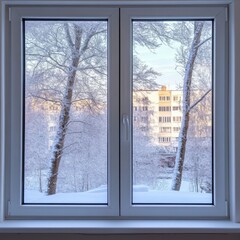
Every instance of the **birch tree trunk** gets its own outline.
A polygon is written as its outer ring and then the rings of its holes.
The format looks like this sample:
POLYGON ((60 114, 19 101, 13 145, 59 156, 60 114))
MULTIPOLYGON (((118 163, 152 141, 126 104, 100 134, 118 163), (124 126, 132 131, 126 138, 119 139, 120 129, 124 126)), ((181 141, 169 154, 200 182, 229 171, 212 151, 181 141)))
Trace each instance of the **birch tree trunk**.
POLYGON ((67 84, 65 92, 63 97, 62 102, 61 110, 59 118, 59 123, 53 147, 51 161, 50 175, 48 179, 47 195, 52 195, 56 193, 57 180, 59 167, 63 151, 65 138, 70 115, 70 111, 72 100, 73 91, 77 68, 79 64, 80 55, 80 51, 82 32, 81 28, 74 24, 74 30, 75 40, 73 44, 69 30, 69 27, 67 23, 64 26, 67 42, 71 50, 71 64, 69 67, 69 71, 67 79, 67 84))
POLYGON ((172 190, 178 191, 180 190, 182 178, 184 161, 186 149, 187 137, 188 130, 189 124, 190 100, 192 77, 194 66, 199 47, 201 35, 204 23, 205 22, 197 21, 194 24, 194 35, 191 47, 189 53, 188 60, 185 69, 184 81, 183 92, 182 109, 183 113, 182 114, 182 118, 181 127, 179 135, 178 147, 176 155, 175 166, 172 183, 172 190))

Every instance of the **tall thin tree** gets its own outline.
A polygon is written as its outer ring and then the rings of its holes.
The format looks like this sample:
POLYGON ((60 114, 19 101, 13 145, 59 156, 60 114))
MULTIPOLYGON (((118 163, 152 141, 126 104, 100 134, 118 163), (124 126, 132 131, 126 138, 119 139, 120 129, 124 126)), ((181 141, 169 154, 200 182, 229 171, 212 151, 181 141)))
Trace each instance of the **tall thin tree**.
POLYGON ((51 165, 50 172, 48 180, 47 194, 52 195, 56 193, 57 182, 59 170, 59 166, 61 161, 62 156, 64 147, 65 138, 70 117, 70 111, 72 103, 73 94, 77 71, 79 67, 80 61, 81 56, 88 50, 89 44, 93 36, 99 33, 96 29, 93 29, 87 33, 87 36, 83 39, 84 32, 80 25, 73 23, 73 34, 71 35, 69 25, 68 23, 64 23, 64 28, 66 36, 66 40, 69 47, 71 51, 71 59, 70 64, 68 68, 69 69, 67 79, 66 89, 61 102, 61 111, 59 116, 58 127, 57 132, 52 150, 51 165), (72 36, 72 35, 74 36, 74 40, 72 36))
POLYGON ((181 130, 180 128, 178 147, 176 156, 174 173, 172 183, 172 190, 179 191, 181 186, 183 171, 184 162, 186 149, 187 140, 187 136, 189 124, 191 106, 190 104, 192 79, 195 61, 198 53, 199 47, 201 46, 200 42, 202 31, 204 25, 204 21, 195 21, 194 26, 194 34, 187 61, 185 68, 183 91, 182 108, 182 115, 181 130))

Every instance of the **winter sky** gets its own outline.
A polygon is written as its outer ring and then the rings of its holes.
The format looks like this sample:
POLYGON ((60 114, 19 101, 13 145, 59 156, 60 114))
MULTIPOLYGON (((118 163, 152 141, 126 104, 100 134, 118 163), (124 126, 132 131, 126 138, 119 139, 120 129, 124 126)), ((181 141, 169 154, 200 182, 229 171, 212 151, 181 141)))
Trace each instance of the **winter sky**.
POLYGON ((137 50, 139 59, 148 65, 148 66, 161 73, 161 75, 158 80, 158 83, 162 85, 166 85, 168 89, 175 90, 177 85, 182 82, 182 76, 177 72, 176 67, 175 57, 176 51, 176 47, 172 48, 168 46, 164 45, 162 45, 157 49, 153 52, 151 52, 148 48, 144 47, 142 47, 138 45, 136 49, 137 50))

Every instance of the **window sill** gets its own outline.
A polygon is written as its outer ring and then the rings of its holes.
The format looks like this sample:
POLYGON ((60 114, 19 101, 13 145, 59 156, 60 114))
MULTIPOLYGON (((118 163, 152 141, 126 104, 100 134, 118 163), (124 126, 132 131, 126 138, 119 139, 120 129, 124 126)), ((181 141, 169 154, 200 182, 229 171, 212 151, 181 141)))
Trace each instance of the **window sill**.
POLYGON ((240 233, 240 223, 234 223, 228 220, 7 220, 0 223, 0 233, 70 233, 81 233, 88 234, 90 233, 95 234, 102 233, 106 234, 127 233, 240 233))

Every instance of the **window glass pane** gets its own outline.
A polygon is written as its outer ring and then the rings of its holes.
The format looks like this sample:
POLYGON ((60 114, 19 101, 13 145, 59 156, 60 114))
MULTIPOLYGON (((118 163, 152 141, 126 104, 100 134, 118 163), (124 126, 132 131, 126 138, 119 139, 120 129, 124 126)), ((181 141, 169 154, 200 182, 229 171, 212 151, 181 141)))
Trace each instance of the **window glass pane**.
POLYGON ((213 45, 212 47, 213 27, 212 21, 208 20, 194 21, 169 21, 133 20, 133 74, 132 109, 133 139, 132 143, 133 153, 133 204, 213 204, 213 181, 212 170, 213 166, 212 105, 213 45))
POLYGON ((107 73, 107 20, 24 20, 24 112, 24 119, 23 123, 24 135, 23 203, 82 204, 107 204, 107 198, 107 84, 108 80, 107 73))

